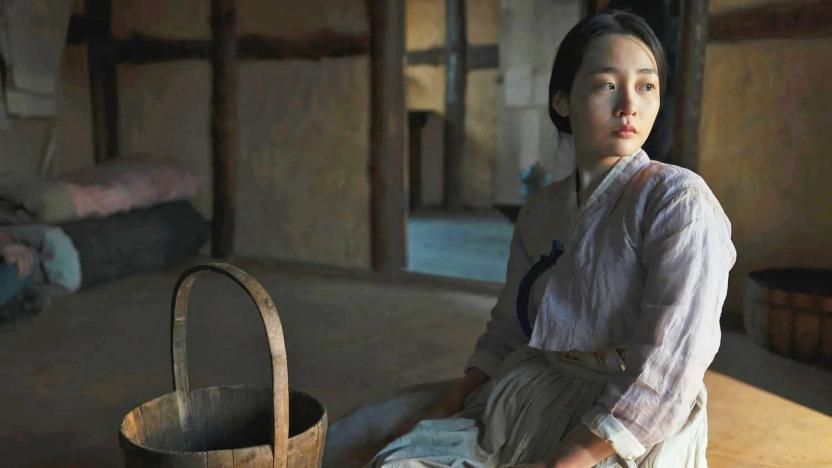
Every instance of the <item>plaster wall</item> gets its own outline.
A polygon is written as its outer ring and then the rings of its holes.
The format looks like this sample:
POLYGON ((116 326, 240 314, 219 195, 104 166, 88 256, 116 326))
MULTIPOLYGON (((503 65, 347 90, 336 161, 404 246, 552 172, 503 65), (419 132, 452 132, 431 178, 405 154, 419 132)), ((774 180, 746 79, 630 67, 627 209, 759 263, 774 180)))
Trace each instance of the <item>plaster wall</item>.
MULTIPOLYGON (((738 260, 732 272, 726 313, 741 314, 743 285, 748 271, 779 266, 832 267, 832 158, 832 138, 829 131, 832 126, 832 98, 826 78, 832 73, 832 39, 809 40, 763 40, 732 43, 713 43, 707 48, 699 154, 699 171, 716 194, 733 225, 733 240, 738 252, 738 260)), ((726 8, 745 2, 716 2, 726 8)))
POLYGON ((494 199, 500 203, 523 203, 519 176, 521 171, 538 162, 558 179, 569 174, 555 171, 560 165, 555 160, 558 144, 558 133, 548 116, 548 84, 556 51, 566 33, 583 17, 584 1, 570 0, 554 2, 547 0, 501 0, 500 51, 500 84, 497 93, 497 162, 494 180, 494 199))
POLYGON ((417 50, 444 47, 445 43, 445 0, 406 0, 406 10, 405 14, 406 26, 406 50, 417 50))
POLYGON ((761 5, 779 3, 795 3, 795 0, 709 0, 708 9, 710 13, 716 13, 728 11, 734 9, 759 6, 761 5))
MULTIPOLYGON (((369 149, 369 56, 334 59, 240 62, 239 139, 236 185, 236 254, 245 256, 358 267, 370 266, 368 153, 369 149)), ((122 153, 147 153, 176 160, 192 169, 201 184, 194 204, 207 218, 211 216, 211 172, 210 109, 211 90, 210 63, 202 59, 140 65, 121 64, 118 68, 121 143, 122 153)), ((277 8, 272 0, 247 0, 238 2, 238 32, 244 34, 300 39, 329 32, 369 34, 365 3, 344 0, 282 1, 277 8)), ((114 31, 123 38, 135 33, 170 38, 209 39, 210 8, 207 0, 176 2, 115 0, 114 5, 114 31)))
POLYGON ((210 111, 211 88, 210 63, 200 60, 189 60, 141 65, 121 64, 117 67, 118 82, 120 154, 125 155, 143 154, 174 161, 188 168, 196 176, 198 187, 197 195, 193 201, 195 206, 208 220, 212 212, 212 179, 210 135, 210 111))
POLYGON ((496 144, 496 111, 498 71, 494 69, 469 71, 466 95, 466 140, 463 170, 465 175, 463 193, 465 201, 470 205, 476 207, 490 207, 494 203, 493 182, 497 157, 496 144))
POLYGON ((48 137, 49 122, 44 119, 10 119, 0 130, 0 175, 16 178, 35 175, 39 172, 40 164, 48 137))
POLYGON ((369 57, 322 60, 317 63, 309 61, 251 62, 241 66, 240 110, 242 155, 238 169, 236 252, 245 256, 275 258, 359 267, 368 267, 370 258, 369 185, 367 170, 369 153, 369 57))

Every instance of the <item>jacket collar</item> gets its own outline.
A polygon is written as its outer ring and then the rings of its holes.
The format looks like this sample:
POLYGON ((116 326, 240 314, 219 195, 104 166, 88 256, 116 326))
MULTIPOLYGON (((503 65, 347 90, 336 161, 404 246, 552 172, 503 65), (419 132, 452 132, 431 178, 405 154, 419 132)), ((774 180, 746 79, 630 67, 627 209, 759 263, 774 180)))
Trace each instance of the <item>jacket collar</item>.
MULTIPOLYGON (((639 148, 637 151, 618 160, 612 168, 607 173, 599 184, 591 194, 583 206, 577 208, 581 212, 589 207, 598 204, 605 200, 618 198, 617 197, 633 176, 650 162, 648 155, 643 149, 639 148)), ((568 183, 570 187, 575 187, 577 174, 576 170, 569 178, 568 183)), ((577 199, 573 188, 571 197, 573 206, 577 206, 577 199)))

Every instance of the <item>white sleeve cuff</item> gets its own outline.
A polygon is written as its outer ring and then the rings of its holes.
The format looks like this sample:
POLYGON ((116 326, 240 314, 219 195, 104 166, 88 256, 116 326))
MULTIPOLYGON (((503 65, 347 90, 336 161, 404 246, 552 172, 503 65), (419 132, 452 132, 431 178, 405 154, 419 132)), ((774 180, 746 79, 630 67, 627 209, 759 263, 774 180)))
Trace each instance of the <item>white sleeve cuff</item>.
POLYGON ((590 431, 598 437, 606 441, 615 451, 620 456, 626 460, 633 460, 645 453, 646 449, 630 431, 616 418, 608 411, 600 405, 597 405, 582 417, 582 423, 589 427, 590 431))

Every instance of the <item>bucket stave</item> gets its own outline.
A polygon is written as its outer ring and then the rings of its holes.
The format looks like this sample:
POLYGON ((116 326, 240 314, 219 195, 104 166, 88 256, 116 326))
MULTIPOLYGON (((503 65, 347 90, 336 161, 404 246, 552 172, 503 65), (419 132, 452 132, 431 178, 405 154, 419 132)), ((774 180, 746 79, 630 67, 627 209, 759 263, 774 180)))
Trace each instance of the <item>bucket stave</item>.
POLYGON ((175 288, 173 302, 171 346, 175 391, 146 402, 130 411, 123 419, 119 436, 127 467, 243 467, 269 467, 318 468, 321 463, 327 428, 326 408, 309 394, 288 389, 286 356, 281 323, 275 306, 265 289, 243 270, 227 264, 208 264, 190 268, 180 277, 175 288), (267 332, 272 364, 272 388, 245 386, 221 386, 190 390, 187 365, 186 330, 189 295, 196 277, 207 270, 225 275, 244 288, 258 309, 267 332))

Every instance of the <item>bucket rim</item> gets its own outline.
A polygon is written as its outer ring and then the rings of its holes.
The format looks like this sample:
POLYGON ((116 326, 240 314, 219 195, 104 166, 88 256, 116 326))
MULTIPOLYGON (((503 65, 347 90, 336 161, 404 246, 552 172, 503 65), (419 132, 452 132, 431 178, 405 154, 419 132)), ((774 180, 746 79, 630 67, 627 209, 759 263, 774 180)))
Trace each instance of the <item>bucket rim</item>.
POLYGON ((791 293, 807 294, 827 298, 832 297, 832 268, 786 267, 775 267, 751 271, 747 273, 748 280, 756 285, 766 289, 775 290, 791 293))
MULTIPOLYGON (((220 452, 230 450, 252 449, 265 446, 270 448, 273 454, 274 449, 271 443, 230 448, 218 450, 203 450, 199 451, 185 450, 168 450, 151 447, 144 444, 138 443, 125 435, 124 430, 128 416, 142 407, 146 405, 160 400, 167 397, 175 399, 176 391, 172 391, 158 396, 152 399, 146 401, 130 409, 123 417, 119 426, 119 439, 129 444, 133 447, 141 449, 153 454, 164 455, 175 455, 220 452)), ((299 433, 289 437, 289 443, 293 439, 301 437, 305 435, 326 421, 328 417, 328 412, 326 406, 319 400, 308 393, 289 387, 290 399, 292 394, 303 396, 312 401, 321 409, 321 415, 315 423, 311 425, 305 430, 299 433)), ((254 389, 266 391, 271 391, 272 387, 240 384, 235 385, 225 385, 202 387, 190 390, 191 393, 209 389, 230 389, 234 390, 245 389, 254 389)))

